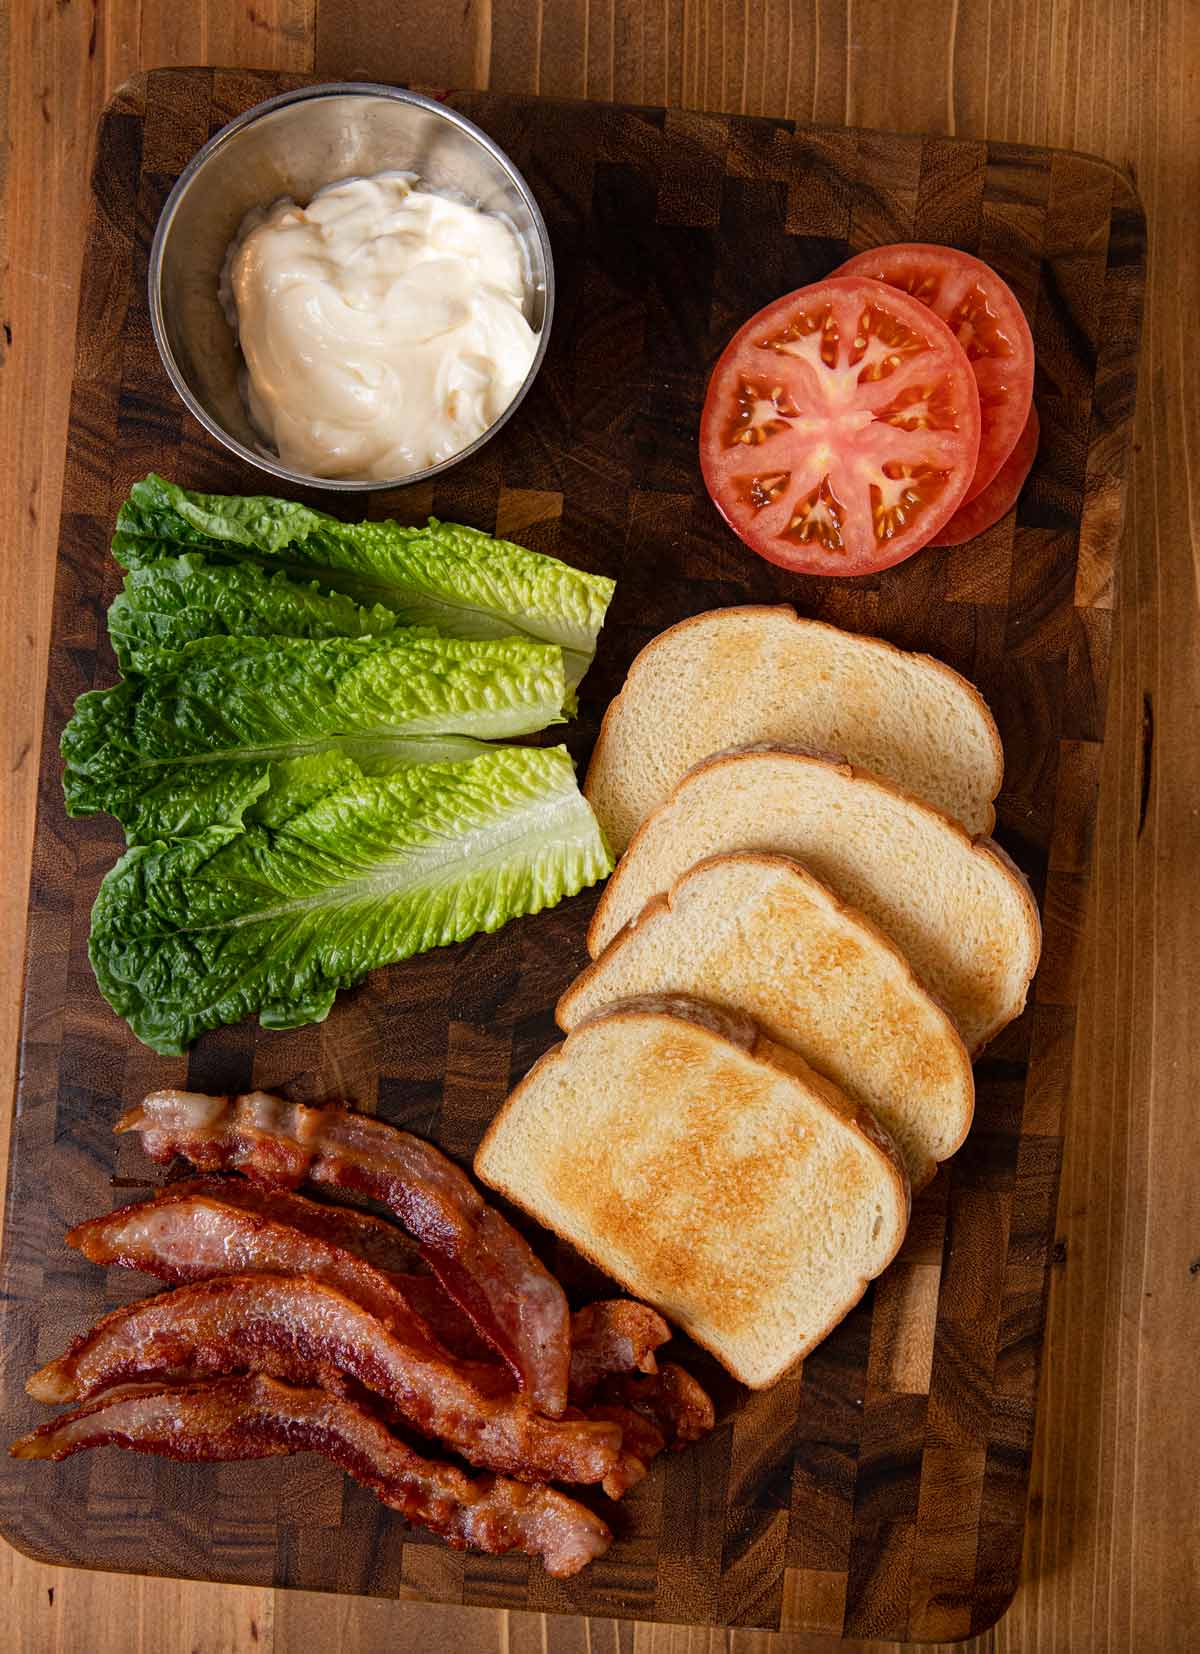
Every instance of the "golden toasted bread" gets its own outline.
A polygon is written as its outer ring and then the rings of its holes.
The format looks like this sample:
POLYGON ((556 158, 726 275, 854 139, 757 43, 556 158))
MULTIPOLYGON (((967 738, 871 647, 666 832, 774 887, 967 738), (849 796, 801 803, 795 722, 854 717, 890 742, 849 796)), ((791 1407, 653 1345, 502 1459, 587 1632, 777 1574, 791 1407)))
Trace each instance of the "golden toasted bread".
POLYGON ((794 744, 869 768, 940 808, 974 834, 990 832, 995 820, 992 802, 1002 782, 1003 752, 994 720, 976 688, 942 662, 796 615, 791 607, 746 606, 711 611, 678 623, 652 640, 632 662, 623 689, 607 709, 583 789, 614 851, 623 851, 636 829, 690 767, 710 754, 749 743, 794 744))
POLYGON ((686 998, 660 996, 622 1002, 584 1020, 528 1073, 493 1121, 474 1160, 477 1175, 578 1249, 642 1300, 649 1301, 753 1388, 768 1386, 827 1335, 898 1251, 908 1223, 909 1187, 899 1152, 869 1113, 790 1051, 765 1038, 751 1020, 686 998))

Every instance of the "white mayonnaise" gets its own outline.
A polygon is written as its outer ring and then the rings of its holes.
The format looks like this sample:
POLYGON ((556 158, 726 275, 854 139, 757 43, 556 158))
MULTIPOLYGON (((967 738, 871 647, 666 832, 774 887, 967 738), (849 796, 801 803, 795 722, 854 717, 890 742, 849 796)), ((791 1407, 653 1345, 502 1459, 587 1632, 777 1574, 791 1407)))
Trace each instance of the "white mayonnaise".
POLYGON ((305 209, 286 199, 248 214, 228 255, 222 288, 231 305, 247 371, 246 398, 253 423, 288 466, 316 476, 359 480, 397 478, 444 460, 465 448, 504 412, 522 384, 536 351, 537 337, 522 313, 525 290, 520 242, 507 222, 457 201, 418 190, 400 173, 335 182, 319 192, 305 209))

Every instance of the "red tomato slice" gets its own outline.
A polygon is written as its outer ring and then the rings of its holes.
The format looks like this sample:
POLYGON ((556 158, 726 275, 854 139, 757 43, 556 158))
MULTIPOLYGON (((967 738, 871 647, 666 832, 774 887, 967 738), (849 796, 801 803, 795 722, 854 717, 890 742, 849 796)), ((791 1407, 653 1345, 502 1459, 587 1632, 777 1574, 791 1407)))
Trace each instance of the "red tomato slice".
POLYGON ((966 500, 974 498, 991 482, 1020 437, 1031 404, 1034 378, 1034 349, 1028 322, 1014 294, 1001 277, 982 261, 953 248, 930 244, 895 244, 856 255, 835 274, 873 277, 907 292, 931 308, 950 327, 969 358, 978 384, 981 413, 981 440, 976 476, 967 491, 966 500))
POLYGON ((1040 428, 1036 409, 1031 405, 1025 426, 1014 448, 986 489, 973 498, 969 497, 930 544, 947 547, 960 545, 982 533, 1001 520, 1014 505, 1032 466, 1039 440, 1040 428))
POLYGON ((730 341, 712 373, 701 421, 700 456, 705 483, 716 505, 736 533, 763 558, 792 570, 829 575, 859 575, 892 566, 920 549, 944 526, 961 502, 975 472, 980 430, 978 395, 968 361, 948 328, 918 301, 881 283, 857 278, 831 278, 780 298, 751 318, 730 341))

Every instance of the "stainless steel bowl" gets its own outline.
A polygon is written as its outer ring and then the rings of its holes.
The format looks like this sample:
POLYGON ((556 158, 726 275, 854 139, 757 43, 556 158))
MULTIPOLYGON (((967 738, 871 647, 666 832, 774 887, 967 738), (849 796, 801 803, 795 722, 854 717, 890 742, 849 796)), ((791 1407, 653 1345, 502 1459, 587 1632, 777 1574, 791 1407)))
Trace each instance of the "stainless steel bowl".
POLYGON ((477 451, 509 419, 526 394, 544 359, 553 312, 554 288, 552 257, 546 227, 530 189, 508 157, 474 124, 450 108, 408 91, 361 83, 335 83, 296 90, 256 105, 223 128, 197 154, 172 189, 157 225, 149 261, 149 304, 154 337, 167 372, 182 401, 213 436, 249 463, 289 483, 353 492, 393 488, 433 477, 477 451), (226 252, 248 210, 288 195, 305 205, 325 183, 387 170, 413 171, 426 188, 465 196, 483 209, 507 216, 522 241, 527 265, 526 317, 540 337, 526 380, 504 413, 466 449, 434 466, 392 480, 323 479, 292 470, 262 443, 249 421, 238 384, 243 362, 219 300, 219 279, 226 252))

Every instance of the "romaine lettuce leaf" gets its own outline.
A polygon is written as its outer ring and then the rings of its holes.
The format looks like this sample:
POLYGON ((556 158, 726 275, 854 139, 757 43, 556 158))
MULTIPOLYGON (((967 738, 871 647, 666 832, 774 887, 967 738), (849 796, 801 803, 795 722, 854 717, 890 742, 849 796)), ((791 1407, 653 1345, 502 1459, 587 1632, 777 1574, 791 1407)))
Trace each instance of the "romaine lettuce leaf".
POLYGON ((614 582, 472 529, 431 519, 426 528, 404 527, 392 521, 347 524, 303 504, 267 496, 241 497, 194 493, 153 475, 135 484, 118 516, 112 551, 121 566, 131 571, 188 547, 211 559, 253 560, 346 594, 365 605, 383 604, 405 624, 432 624, 454 636, 474 638, 520 634, 562 647, 569 684, 577 683, 591 662, 614 582))
POLYGON ((309 757, 339 759, 352 766, 351 774, 386 775, 411 765, 467 762, 492 749, 485 743, 466 736, 335 737, 311 744, 304 758, 241 757, 233 760, 189 761, 137 767, 124 776, 95 777, 70 769, 64 780, 68 812, 76 817, 106 810, 120 821, 129 845, 194 833, 214 824, 237 826, 245 820, 271 820, 278 777, 309 757))
POLYGON ((411 767, 392 776, 321 787, 345 761, 327 755, 281 773, 269 824, 209 828, 195 836, 131 848, 106 876, 94 907, 89 952, 101 992, 141 1040, 163 1054, 179 1054, 202 1031, 257 1013, 264 1027, 287 1028, 326 1017, 336 993, 375 967, 500 926, 515 916, 540 911, 608 875, 613 864, 565 750, 497 747, 468 763, 411 767))
POLYGON ((130 571, 108 612, 108 631, 122 670, 137 669, 139 651, 149 648, 177 648, 204 636, 282 636, 317 639, 339 636, 383 635, 397 629, 400 617, 379 603, 365 608, 343 593, 324 591, 316 581, 297 582, 281 571, 271 574, 255 564, 214 564, 194 552, 146 564, 130 571))
POLYGON ((513 638, 473 643, 410 631, 397 631, 382 638, 309 640, 211 637, 176 650, 139 650, 139 672, 113 688, 81 695, 61 740, 67 809, 74 816, 106 809, 121 821, 131 842, 185 833, 219 822, 237 826, 248 806, 269 786, 272 761, 338 748, 378 774, 407 763, 471 757, 479 740, 528 734, 561 720, 565 686, 560 649, 513 638))

